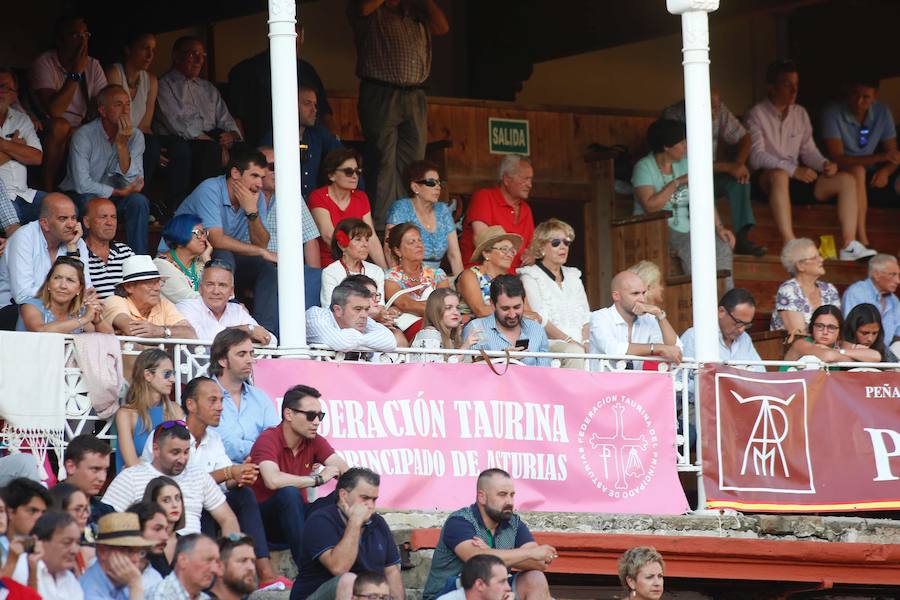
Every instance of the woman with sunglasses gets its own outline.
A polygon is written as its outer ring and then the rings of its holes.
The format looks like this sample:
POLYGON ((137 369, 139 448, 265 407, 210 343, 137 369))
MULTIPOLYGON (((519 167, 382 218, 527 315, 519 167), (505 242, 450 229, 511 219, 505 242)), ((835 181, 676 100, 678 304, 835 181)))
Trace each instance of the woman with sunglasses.
POLYGON ((89 332, 113 333, 112 328, 102 320, 102 303, 93 288, 85 289, 85 282, 83 264, 78 258, 63 256, 57 258, 35 297, 27 299, 19 307, 20 316, 17 325, 17 331, 48 332, 74 334, 89 332))
POLYGON ((213 249, 207 238, 207 233, 199 216, 192 214, 182 214, 174 217, 167 223, 162 232, 162 237, 169 249, 161 254, 153 261, 161 275, 161 295, 176 305, 180 301, 199 297, 199 288, 204 264, 210 259, 213 249))
MULTIPOLYGON (((857 343, 847 342, 841 339, 841 332, 843 325, 843 317, 840 309, 833 305, 827 304, 821 306, 813 312, 808 329, 808 336, 795 339, 785 354, 785 361, 796 361, 808 356, 813 356, 826 363, 861 361, 865 362, 881 362, 881 354, 877 351, 857 343)), ((782 371, 790 367, 782 367, 782 371)))
POLYGON ((898 358, 885 343, 885 335, 881 315, 878 308, 874 305, 869 303, 862 303, 853 307, 847 315, 842 332, 844 341, 853 344, 857 344, 878 351, 884 362, 898 362, 898 358))
MULTIPOLYGON (((319 243, 321 265, 322 269, 334 262, 331 252, 331 241, 337 224, 347 218, 357 218, 362 220, 374 230, 369 199, 365 192, 358 189, 362 160, 360 155, 355 149, 339 148, 328 153, 322 163, 322 170, 327 176, 330 183, 326 186, 313 190, 307 203, 320 234, 319 243)), ((378 236, 373 234, 369 240, 369 255, 375 263, 383 268, 387 267, 383 250, 378 236)))
MULTIPOLYGON (((455 221, 448 205, 440 201, 443 183, 440 179, 437 165, 428 161, 414 161, 407 166, 405 174, 411 197, 395 200, 388 212, 385 234, 387 238, 392 227, 400 223, 411 222, 419 228, 425 247, 425 265, 431 268, 438 268, 446 254, 453 276, 458 275, 462 271, 463 265, 457 235, 455 221)), ((392 261, 389 250, 386 250, 387 261, 392 261)))
POLYGON ((347 218, 337 223, 331 243, 331 256, 337 260, 322 270, 322 280, 320 302, 323 307, 330 306, 331 295, 335 287, 347 278, 353 275, 365 275, 374 280, 379 296, 384 297, 384 271, 378 266, 366 260, 369 256, 370 240, 374 233, 371 227, 361 219, 353 218, 347 218))
POLYGON ((508 273, 514 259, 523 242, 522 237, 514 233, 507 233, 499 224, 481 229, 474 237, 475 248, 470 260, 481 263, 472 266, 462 272, 457 281, 456 287, 463 298, 459 308, 465 322, 474 317, 478 318, 490 315, 493 311, 489 293, 491 281, 499 275, 508 273))
MULTIPOLYGON (((536 260, 535 264, 519 268, 518 272, 522 280, 531 309, 538 314, 550 341, 550 352, 573 353, 586 353, 589 343, 590 309, 579 269, 565 266, 575 234, 570 224, 552 218, 536 226, 529 252, 536 260)), ((566 368, 584 368, 583 359, 563 359, 562 366, 566 368)))
POLYGON ((117 473, 124 467, 132 466, 140 463, 140 455, 154 428, 162 422, 185 418, 182 410, 171 398, 175 378, 172 362, 166 352, 156 347, 142 352, 135 361, 131 378, 131 384, 126 395, 124 405, 118 409, 115 415, 116 428, 118 433, 118 443, 116 455, 117 473))

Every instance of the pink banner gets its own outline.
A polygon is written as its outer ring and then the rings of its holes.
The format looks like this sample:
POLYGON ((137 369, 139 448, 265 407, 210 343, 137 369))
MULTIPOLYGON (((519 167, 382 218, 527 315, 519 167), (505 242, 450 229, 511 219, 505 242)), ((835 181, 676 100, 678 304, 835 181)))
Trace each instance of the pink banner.
POLYGON ((569 370, 512 366, 504 376, 495 375, 484 365, 420 364, 383 365, 282 359, 258 361, 254 381, 279 403, 286 389, 302 382, 322 392, 322 407, 327 415, 319 431, 352 466, 365 466, 383 475, 379 506, 401 509, 454 509, 473 502, 477 473, 496 466, 509 472, 517 483, 516 503, 519 510, 679 514, 689 509, 676 470, 673 391, 671 377, 660 373, 589 373, 569 370))

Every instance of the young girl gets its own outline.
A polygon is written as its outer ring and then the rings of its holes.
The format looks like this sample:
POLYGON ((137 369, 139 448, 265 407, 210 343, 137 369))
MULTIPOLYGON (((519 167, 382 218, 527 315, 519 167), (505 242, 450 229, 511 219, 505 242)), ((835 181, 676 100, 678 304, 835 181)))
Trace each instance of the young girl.
MULTIPOLYGON (((473 332, 465 342, 461 339, 463 327, 459 308, 460 302, 460 295, 455 291, 449 288, 439 288, 430 295, 426 302, 423 328, 416 335, 411 345, 412 348, 468 349, 478 341, 477 332, 473 332)), ((440 362, 446 358, 444 355, 421 355, 425 362, 440 362)))

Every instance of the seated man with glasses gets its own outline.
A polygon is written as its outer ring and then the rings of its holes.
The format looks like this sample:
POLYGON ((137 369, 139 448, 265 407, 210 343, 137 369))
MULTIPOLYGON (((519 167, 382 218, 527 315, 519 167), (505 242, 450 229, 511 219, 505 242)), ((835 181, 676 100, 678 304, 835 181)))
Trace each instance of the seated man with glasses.
POLYGON ((253 447, 250 456, 253 463, 259 465, 260 475, 253 486, 262 516, 267 538, 270 543, 285 543, 289 545, 293 560, 298 566, 303 564, 303 532, 306 520, 312 512, 335 502, 334 493, 309 503, 306 488, 318 487, 347 471, 348 465, 317 432, 325 416, 321 407, 319 391, 306 385, 296 385, 285 392, 282 403, 282 422, 262 432, 253 447), (323 468, 313 475, 313 469, 318 464, 323 468))
MULTIPOLYGON (((719 340, 719 356, 722 361, 738 361, 742 360, 755 361, 761 360, 748 333, 753 323, 756 307, 754 297, 744 288, 733 288, 724 294, 719 301, 718 310, 719 340)), ((690 327, 681 337, 684 357, 695 358, 695 335, 694 328, 690 327)), ((765 372, 764 366, 747 366, 747 370, 765 372)))
POLYGON ((303 563, 298 563, 300 573, 295 581, 291 596, 291 600, 350 600, 352 595, 363 596, 353 592, 357 578, 365 573, 375 573, 383 576, 387 585, 377 585, 365 595, 379 598, 406 598, 400 570, 400 556, 389 526, 383 517, 375 512, 375 504, 379 494, 380 476, 369 469, 355 467, 346 471, 338 480, 336 503, 317 511, 309 518, 303 533, 303 563))
POLYGON ((253 343, 268 346, 277 346, 277 338, 257 322, 242 304, 230 301, 234 294, 234 277, 232 265, 219 259, 212 259, 205 264, 201 276, 199 293, 200 297, 183 300, 175 306, 182 313, 194 329, 200 340, 212 340, 221 332, 228 328, 237 328, 248 332, 253 343))
POLYGON ((142 500, 148 483, 155 478, 164 475, 173 478, 182 490, 185 514, 185 525, 178 534, 197 533, 201 531, 201 514, 203 510, 208 511, 221 529, 224 535, 239 531, 238 520, 226 501, 225 496, 211 475, 198 464, 189 463, 191 434, 183 421, 167 421, 157 426, 153 434, 153 459, 151 463, 141 462, 120 472, 109 485, 101 501, 120 511, 124 511, 131 505, 142 500))
POLYGON ((122 262, 122 280, 116 287, 116 294, 107 298, 104 302, 103 319, 120 335, 154 338, 196 339, 196 333, 190 324, 168 299, 162 298, 160 290, 161 277, 157 267, 149 255, 133 255, 122 262))
MULTIPOLYGON (((886 204, 897 202, 900 191, 900 179, 897 175, 900 162, 900 152, 897 145, 895 123, 889 107, 876 99, 880 83, 876 77, 871 79, 857 74, 849 81, 843 101, 836 101, 826 106, 821 115, 822 135, 827 153, 840 169, 853 175, 856 182, 861 219, 865 218, 865 210, 870 196, 886 204)), ((861 231, 865 231, 865 221, 861 220, 859 227, 861 231)))
POLYGON ((155 542, 142 537, 139 519, 135 513, 109 513, 99 519, 95 542, 97 560, 85 572, 79 580, 85 597, 94 600, 130 600, 143 599, 149 590, 162 581, 161 575, 152 567, 141 571, 140 565, 142 559, 155 542))
POLYGON ((364 572, 357 575, 353 583, 351 598, 354 600, 394 600, 395 597, 391 595, 388 582, 383 574, 371 572, 364 572))

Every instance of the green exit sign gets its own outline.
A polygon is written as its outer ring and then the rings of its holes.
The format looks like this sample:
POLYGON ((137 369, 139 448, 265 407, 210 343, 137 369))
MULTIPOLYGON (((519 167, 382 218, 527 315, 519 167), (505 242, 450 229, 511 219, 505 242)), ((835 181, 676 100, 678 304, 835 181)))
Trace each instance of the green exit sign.
POLYGON ((489 118, 489 151, 493 154, 513 154, 530 155, 530 147, 529 124, 528 120, 489 118))

